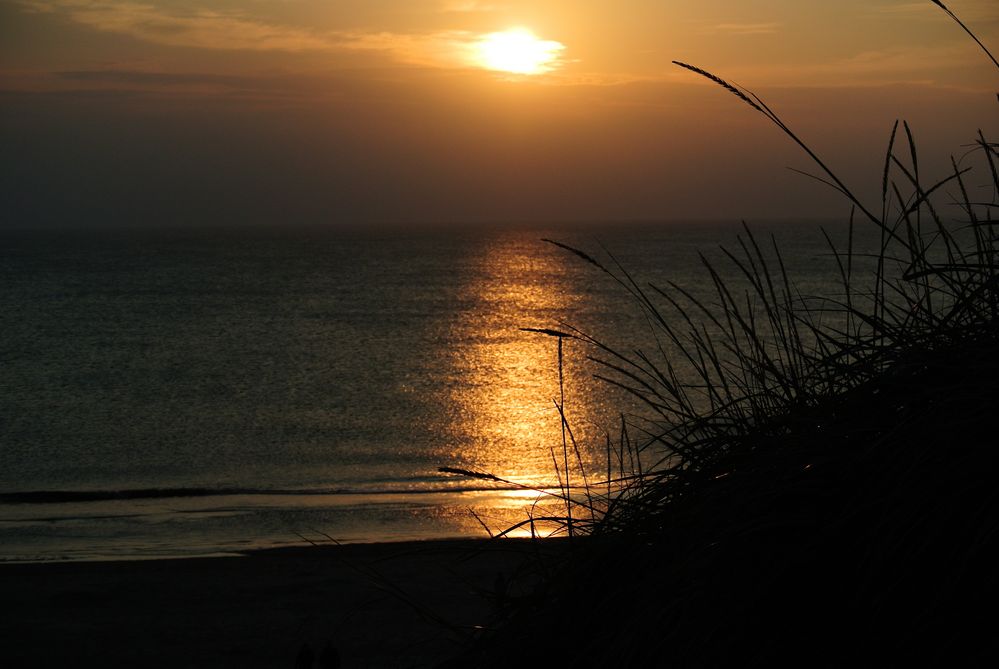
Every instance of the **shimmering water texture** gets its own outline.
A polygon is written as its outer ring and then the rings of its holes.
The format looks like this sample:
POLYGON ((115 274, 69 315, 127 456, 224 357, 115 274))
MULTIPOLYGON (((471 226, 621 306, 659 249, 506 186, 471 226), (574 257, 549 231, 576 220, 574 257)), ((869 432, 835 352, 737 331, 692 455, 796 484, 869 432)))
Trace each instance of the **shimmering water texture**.
MULTIPOLYGON (((536 496, 507 486, 440 474, 438 467, 471 468, 537 487, 557 485, 551 454, 562 450, 561 422, 554 402, 560 395, 555 339, 520 329, 576 326, 617 346, 655 348, 643 314, 607 275, 540 238, 551 237, 592 250, 600 238, 636 276, 646 281, 684 280, 700 290, 697 251, 735 240, 735 226, 701 224, 641 229, 609 228, 588 231, 508 230, 429 232, 264 231, 87 235, 5 232, 0 249, 0 558, 13 560, 210 554, 311 540, 377 541, 486 534, 471 510, 496 529, 523 518, 536 496)), ((582 342, 565 341, 565 408, 587 468, 603 472, 607 431, 616 431, 621 411, 638 410, 597 379, 582 342)), ((817 233, 781 227, 791 271, 809 291, 821 293, 834 267, 817 233)))

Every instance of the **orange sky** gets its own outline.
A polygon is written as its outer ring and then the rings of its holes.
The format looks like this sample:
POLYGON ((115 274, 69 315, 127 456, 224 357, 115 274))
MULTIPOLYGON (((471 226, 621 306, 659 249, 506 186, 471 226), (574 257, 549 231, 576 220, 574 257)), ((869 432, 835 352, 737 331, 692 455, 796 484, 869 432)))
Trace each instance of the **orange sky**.
MULTIPOLYGON (((230 222, 277 219, 308 222, 384 220, 631 219, 827 216, 849 211, 836 196, 784 169, 812 167, 773 127, 725 92, 669 64, 675 59, 693 63, 757 91, 862 192, 875 193, 888 132, 896 116, 910 119, 928 166, 961 152, 978 128, 999 136, 999 72, 949 18, 928 0, 756 0, 636 0, 611 3, 593 0, 260 0, 199 3, 161 0, 2 0, 0 4, 0 138, 3 142, 1 205, 12 224, 56 223, 72 218, 83 221, 230 222), (522 26, 549 44, 550 59, 534 76, 497 71, 481 57, 484 35, 522 26)), ((955 0, 947 4, 999 52, 999 4, 992 0, 955 0)))

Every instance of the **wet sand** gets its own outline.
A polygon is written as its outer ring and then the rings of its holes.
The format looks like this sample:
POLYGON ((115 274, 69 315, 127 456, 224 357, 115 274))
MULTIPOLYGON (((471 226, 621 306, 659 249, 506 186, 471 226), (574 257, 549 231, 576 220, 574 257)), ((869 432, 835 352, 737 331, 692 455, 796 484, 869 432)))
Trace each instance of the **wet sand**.
POLYGON ((292 667, 305 644, 318 656, 327 644, 336 649, 344 667, 428 667, 450 656, 479 627, 488 626, 496 613, 496 575, 520 588, 529 588, 531 567, 561 550, 560 542, 457 540, 265 550, 237 557, 147 561, 0 565, 0 588, 4 601, 0 638, 0 665, 16 667, 91 666, 118 667, 292 667))

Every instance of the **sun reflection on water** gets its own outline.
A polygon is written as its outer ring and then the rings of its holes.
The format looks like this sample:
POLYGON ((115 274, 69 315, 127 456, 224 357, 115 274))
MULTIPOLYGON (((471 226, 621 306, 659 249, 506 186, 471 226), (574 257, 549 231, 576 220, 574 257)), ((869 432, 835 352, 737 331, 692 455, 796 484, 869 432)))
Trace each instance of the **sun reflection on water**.
MULTIPOLYGON (((464 286, 464 297, 471 306, 470 317, 454 324, 452 339, 466 344, 451 351, 449 363, 457 379, 449 398, 460 418, 454 427, 452 461, 505 479, 537 487, 558 486, 553 460, 553 451, 561 468, 563 460, 561 422, 554 402, 560 395, 556 339, 519 329, 525 327, 543 328, 555 326, 578 307, 582 298, 572 270, 567 266, 572 260, 536 240, 511 237, 498 239, 483 250, 475 279, 464 286)), ((584 354, 578 342, 565 340, 565 372, 566 414, 581 438, 585 438, 597 406, 590 376, 583 368, 584 354)), ((530 491, 511 491, 506 501, 529 504, 538 494, 530 491)))

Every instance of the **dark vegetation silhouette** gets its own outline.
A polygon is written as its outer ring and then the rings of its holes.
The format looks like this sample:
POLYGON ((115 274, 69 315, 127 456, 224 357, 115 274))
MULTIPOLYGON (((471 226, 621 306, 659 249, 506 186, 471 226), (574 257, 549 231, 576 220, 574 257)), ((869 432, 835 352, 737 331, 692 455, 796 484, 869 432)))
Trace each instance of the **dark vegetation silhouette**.
MULTIPOLYGON (((535 331, 558 339, 560 365, 563 338, 573 337, 589 346, 600 377, 644 404, 647 416, 640 424, 622 419, 617 443, 606 442, 606 472, 585 472, 561 403, 556 401, 566 438, 556 466, 565 516, 526 519, 520 526, 555 521, 575 542, 563 563, 531 595, 504 598, 503 622, 485 633, 449 666, 720 666, 993 666, 999 654, 995 603, 999 594, 999 439, 994 418, 999 410, 999 148, 980 131, 962 156, 952 159, 945 176, 927 182, 910 125, 896 122, 888 141, 878 207, 865 204, 760 97, 704 70, 678 61, 676 65, 716 83, 766 118, 803 149, 819 170, 811 176, 840 192, 852 204, 844 249, 829 243, 840 276, 840 294, 806 297, 791 282, 776 244, 746 231, 724 258, 740 279, 737 286, 706 258, 702 261, 715 298, 709 303, 677 284, 644 286, 606 252, 600 257, 553 242, 615 280, 641 307, 658 339, 656 352, 619 351, 572 327, 535 331), (872 253, 853 247, 857 226, 872 226, 879 245, 872 253)), ((999 69, 990 51, 943 3, 932 0, 965 30, 999 69)), ((449 473, 501 481, 491 474, 448 468, 449 473)))

